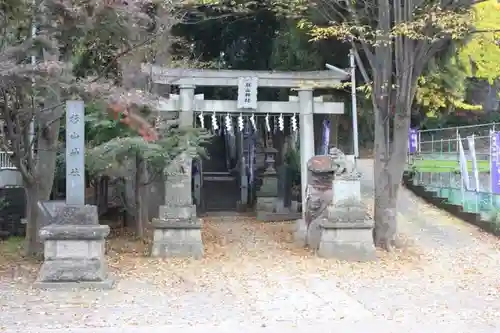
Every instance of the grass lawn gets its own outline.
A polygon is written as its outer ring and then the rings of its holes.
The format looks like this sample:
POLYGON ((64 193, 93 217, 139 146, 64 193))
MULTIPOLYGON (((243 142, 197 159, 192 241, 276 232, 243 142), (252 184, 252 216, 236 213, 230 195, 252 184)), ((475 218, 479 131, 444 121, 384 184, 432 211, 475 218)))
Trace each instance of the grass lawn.
MULTIPOLYGON (((433 173, 446 172, 451 172, 460 171, 460 166, 458 160, 450 160, 428 159, 423 159, 421 160, 414 160, 412 165, 408 168, 412 168, 418 172, 429 172, 433 173)), ((478 171, 481 173, 488 173, 490 169, 489 161, 477 161, 478 165, 478 171)), ((472 170, 472 162, 468 161, 468 169, 470 173, 472 170)))

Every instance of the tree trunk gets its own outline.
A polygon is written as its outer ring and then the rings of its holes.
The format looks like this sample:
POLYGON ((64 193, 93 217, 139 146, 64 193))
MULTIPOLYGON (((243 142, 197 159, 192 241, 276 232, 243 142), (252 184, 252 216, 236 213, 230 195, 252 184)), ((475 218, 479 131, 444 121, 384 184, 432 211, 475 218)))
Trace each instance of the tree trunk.
POLYGON ((146 181, 146 169, 145 162, 141 156, 140 153, 136 153, 136 159, 135 186, 134 190, 135 204, 135 213, 136 221, 135 232, 137 237, 143 238, 145 234, 146 223, 148 214, 147 205, 147 189, 148 185, 146 181))
POLYGON ((394 185, 394 178, 388 163, 380 159, 380 155, 377 153, 377 159, 380 160, 375 163, 380 165, 375 173, 375 199, 374 216, 375 224, 373 237, 375 245, 391 251, 395 244, 397 232, 397 201, 399 186, 399 182, 394 185))
POLYGON ((392 185, 393 181, 390 166, 390 146, 388 140, 389 133, 386 128, 386 121, 383 120, 384 115, 378 109, 375 115, 375 147, 374 170, 374 182, 375 187, 374 200, 375 205, 374 210, 374 216, 375 224, 373 232, 374 241, 375 245, 384 248, 389 251, 392 251, 392 246, 397 230, 396 210, 397 192, 392 185))
MULTIPOLYGON (((25 249, 26 255, 38 257, 41 256, 43 249, 39 240, 40 218, 38 211, 38 202, 41 201, 49 200, 53 187, 56 165, 57 151, 57 147, 60 125, 60 116, 65 114, 62 109, 60 96, 57 87, 51 90, 52 94, 48 94, 44 102, 44 107, 48 107, 46 112, 36 112, 34 121, 37 125, 38 136, 36 144, 30 141, 29 135, 24 136, 24 152, 17 151, 15 159, 19 159, 27 153, 31 156, 26 160, 18 160, 19 170, 22 174, 27 203, 26 208, 26 238, 25 249), (36 154, 31 151, 33 146, 36 146, 36 154), (54 106, 50 111, 47 110, 54 106)), ((44 51, 44 60, 49 61, 58 60, 58 55, 50 55, 44 51)), ((12 122, 7 121, 7 125, 12 127, 12 122)))
POLYGON ((28 222, 26 225, 25 254, 26 256, 35 257, 40 257, 42 250, 42 245, 39 239, 39 230, 40 226, 38 216, 38 208, 37 204, 40 199, 39 194, 39 188, 35 185, 27 185, 25 182, 24 186, 26 195, 26 219, 28 222))
POLYGON ((390 130, 387 129, 387 123, 382 122, 382 117, 377 111, 375 125, 375 163, 374 167, 375 191, 375 204, 374 211, 375 226, 373 235, 375 244, 391 252, 396 244, 397 228, 397 203, 399 190, 405 165, 405 161, 407 150, 407 145, 409 122, 409 117, 402 117, 396 116, 392 142, 390 142, 390 130))
POLYGON ((39 241, 40 217, 38 213, 38 202, 49 200, 52 191, 55 174, 56 164, 58 135, 61 121, 57 120, 47 127, 44 128, 38 140, 36 162, 33 185, 24 180, 24 185, 27 199, 26 214, 27 223, 26 230, 26 255, 37 257, 41 257, 43 253, 43 244, 39 241))
POLYGON ((49 126, 45 130, 47 134, 46 136, 41 136, 38 140, 38 150, 36 168, 37 183, 39 184, 40 200, 49 200, 53 188, 55 175, 57 152, 57 147, 60 124, 60 120, 54 122, 49 126))

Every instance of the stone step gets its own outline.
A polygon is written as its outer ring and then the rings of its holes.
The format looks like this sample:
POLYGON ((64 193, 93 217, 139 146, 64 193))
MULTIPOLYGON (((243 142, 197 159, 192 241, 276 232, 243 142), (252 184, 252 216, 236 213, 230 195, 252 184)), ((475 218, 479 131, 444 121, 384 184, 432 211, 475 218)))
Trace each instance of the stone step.
POLYGON ((208 212, 202 215, 201 217, 204 221, 208 221, 217 223, 234 222, 238 222, 239 219, 242 219, 248 221, 248 219, 253 218, 252 215, 253 214, 237 212, 229 211, 221 211, 217 212, 208 212))
POLYGON ((228 211, 236 209, 238 200, 240 200, 241 193, 237 178, 233 175, 227 175, 221 174, 214 176, 205 176, 204 173, 202 189, 202 199, 205 211, 228 211))
POLYGON ((203 172, 202 176, 204 181, 236 181, 236 179, 237 179, 235 175, 231 173, 226 171, 218 172, 206 171, 208 172, 203 172))

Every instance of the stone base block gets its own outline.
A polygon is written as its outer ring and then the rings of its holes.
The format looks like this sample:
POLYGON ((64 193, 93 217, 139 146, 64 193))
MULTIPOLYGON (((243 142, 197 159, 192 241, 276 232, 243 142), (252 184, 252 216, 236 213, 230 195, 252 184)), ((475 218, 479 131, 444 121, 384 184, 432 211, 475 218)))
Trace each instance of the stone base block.
POLYGON ((283 212, 282 213, 276 212, 271 212, 259 211, 258 210, 256 219, 261 222, 272 222, 293 221, 299 219, 302 215, 301 213, 283 212))
POLYGON ((163 205, 159 207, 159 218, 161 219, 176 218, 188 219, 196 216, 196 206, 194 205, 176 206, 167 205, 163 205))
POLYGON ((243 203, 242 202, 238 200, 236 204, 236 211, 241 213, 248 212, 252 212, 254 208, 249 206, 251 205, 243 203))
POLYGON ((97 206, 93 205, 70 205, 62 204, 56 205, 52 208, 53 212, 51 212, 50 205, 45 203, 46 207, 45 208, 51 216, 51 224, 58 225, 79 225, 83 226, 94 225, 98 225, 99 223, 97 206))
POLYGON ((349 178, 349 175, 344 175, 346 176, 336 178, 333 182, 333 204, 343 201, 348 199, 361 200, 361 183, 359 179, 355 178, 349 178))
POLYGON ((296 201, 292 201, 291 204, 290 210, 294 212, 300 212, 302 211, 301 204, 300 202, 296 201))
POLYGON ((98 225, 50 225, 40 230, 40 237, 44 242, 44 261, 39 272, 36 287, 44 288, 53 283, 58 288, 65 286, 70 288, 79 287, 81 288, 80 284, 94 284, 96 289, 98 286, 104 287, 110 284, 108 277, 107 264, 105 257, 105 238, 109 233, 109 227, 98 225))
POLYGON ((197 223, 179 221, 173 222, 165 220, 155 219, 153 222, 154 229, 153 243, 151 251, 151 256, 156 257, 191 257, 197 259, 203 258, 204 251, 201 233, 201 220, 197 219, 197 223))
POLYGON ((261 211, 266 212, 274 212, 276 208, 276 204, 277 198, 275 197, 257 197, 256 204, 256 210, 257 212, 261 211))
MULTIPOLYGON (((71 241, 75 242, 82 241, 99 241, 104 242, 105 237, 109 234, 110 230, 109 226, 105 225, 57 225, 51 224, 41 229, 39 233, 40 239, 45 242, 48 241, 71 241)), ((46 246, 51 246, 52 242, 49 242, 46 246)))
POLYGON ((104 260, 94 259, 82 259, 78 260, 74 259, 63 259, 59 260, 46 260, 41 267, 38 278, 39 282, 72 282, 76 283, 83 282, 101 282, 107 280, 107 265, 104 260))
POLYGON ((104 259, 105 248, 105 244, 104 240, 94 239, 86 240, 62 239, 58 240, 51 239, 44 241, 44 257, 46 261, 69 260, 83 260, 87 259, 92 260, 100 260, 104 259))
POLYGON ((69 282, 43 282, 38 280, 33 283, 33 288, 37 289, 60 290, 70 290, 93 289, 102 290, 113 289, 115 284, 115 280, 110 279, 103 281, 95 281, 89 282, 91 281, 69 282))
POLYGON ((321 257, 330 258, 334 257, 342 260, 355 261, 368 261, 376 259, 375 249, 372 236, 373 221, 366 221, 364 222, 357 222, 339 223, 323 222, 318 225, 319 233, 319 243, 316 249, 317 255, 321 257))

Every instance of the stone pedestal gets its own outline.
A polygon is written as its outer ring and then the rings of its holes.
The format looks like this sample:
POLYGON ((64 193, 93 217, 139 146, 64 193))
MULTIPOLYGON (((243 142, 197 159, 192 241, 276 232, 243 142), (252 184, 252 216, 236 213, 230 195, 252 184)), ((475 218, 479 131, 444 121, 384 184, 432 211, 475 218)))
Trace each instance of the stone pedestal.
POLYGON ((317 256, 329 258, 333 257, 345 260, 364 261, 375 259, 375 249, 372 237, 373 221, 361 199, 360 175, 351 164, 346 162, 342 152, 337 149, 335 153, 328 156, 317 156, 310 159, 308 163, 308 195, 305 210, 304 219, 298 220, 295 235, 295 239, 298 244, 304 244, 316 252, 317 256))
POLYGON ((51 223, 40 230, 40 238, 44 243, 44 261, 40 269, 37 281, 35 282, 34 287, 39 288, 90 288, 107 289, 112 288, 113 282, 108 276, 105 254, 105 239, 109 232, 109 226, 98 225, 97 207, 91 205, 79 206, 63 205, 52 212, 48 210, 50 214, 51 223))
POLYGON ((340 202, 347 200, 361 201, 361 183, 359 177, 355 175, 346 175, 337 177, 333 182, 332 191, 333 189, 333 203, 334 205, 340 202))
POLYGON ((370 215, 367 211, 367 207, 361 202, 360 183, 359 176, 352 174, 340 176, 333 181, 333 199, 332 204, 328 208, 328 216, 319 221, 309 229, 308 239, 309 245, 317 251, 318 256, 325 257, 333 257, 345 260, 358 261, 364 261, 376 259, 372 235, 372 231, 374 224, 370 215))
POLYGON ((151 256, 156 257, 191 257, 197 259, 203 258, 204 250, 201 234, 202 220, 196 217, 196 208, 194 205, 176 206, 170 206, 166 205, 160 207, 160 218, 153 220, 152 224, 154 228, 153 244, 151 251, 151 256))
POLYGON ((276 197, 272 196, 266 197, 268 196, 257 196, 256 208, 257 212, 257 213, 262 212, 269 212, 271 213, 275 211, 277 199, 276 197))
POLYGON ((355 222, 334 222, 324 221, 319 224, 319 244, 317 250, 317 256, 328 258, 334 257, 342 260, 353 261, 368 261, 376 259, 372 235, 373 223, 371 220, 355 222))
POLYGON ((153 244, 151 250, 151 256, 156 257, 186 257, 201 258, 203 255, 203 246, 201 234, 201 219, 196 218, 196 207, 192 201, 191 172, 192 165, 191 158, 186 154, 182 154, 166 169, 167 177, 165 184, 165 205, 159 207, 159 218, 153 219, 152 224, 154 228, 153 244))
POLYGON ((275 222, 280 221, 295 220, 300 218, 302 214, 297 211, 298 210, 293 211, 288 207, 284 207, 283 199, 278 196, 278 184, 276 175, 264 175, 263 184, 260 190, 257 194, 256 208, 257 214, 257 220, 265 222, 275 222))

